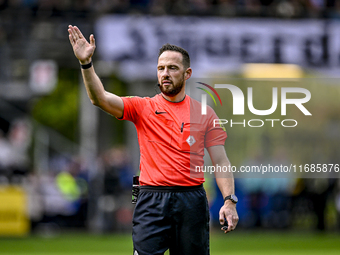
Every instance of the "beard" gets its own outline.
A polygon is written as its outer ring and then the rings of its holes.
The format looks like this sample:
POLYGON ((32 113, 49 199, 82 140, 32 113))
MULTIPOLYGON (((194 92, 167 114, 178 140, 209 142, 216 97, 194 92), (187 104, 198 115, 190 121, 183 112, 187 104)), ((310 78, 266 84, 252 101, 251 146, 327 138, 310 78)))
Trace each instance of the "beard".
POLYGON ((171 81, 172 84, 168 86, 160 85, 160 89, 161 91, 164 95, 172 97, 177 95, 182 89, 184 85, 184 74, 182 78, 182 79, 175 84, 171 81))

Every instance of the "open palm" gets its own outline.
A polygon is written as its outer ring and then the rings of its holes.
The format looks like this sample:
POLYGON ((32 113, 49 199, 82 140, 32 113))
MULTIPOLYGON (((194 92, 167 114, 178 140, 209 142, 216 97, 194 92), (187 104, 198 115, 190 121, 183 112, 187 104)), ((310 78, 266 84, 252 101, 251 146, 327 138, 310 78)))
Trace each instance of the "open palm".
POLYGON ((90 62, 95 49, 95 40, 93 35, 91 33, 90 39, 90 43, 87 41, 81 32, 76 26, 72 26, 70 25, 68 30, 69 34, 69 39, 73 49, 75 55, 82 64, 85 64, 90 62))

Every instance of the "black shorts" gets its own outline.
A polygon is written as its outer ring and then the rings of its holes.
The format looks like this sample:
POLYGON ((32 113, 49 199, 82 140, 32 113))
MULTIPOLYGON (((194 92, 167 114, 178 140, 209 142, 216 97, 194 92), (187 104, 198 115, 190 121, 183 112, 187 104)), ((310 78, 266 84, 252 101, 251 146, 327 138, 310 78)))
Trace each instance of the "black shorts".
POLYGON ((133 233, 134 255, 158 255, 162 254, 169 249, 171 254, 176 255, 209 255, 209 209, 205 191, 202 185, 191 187, 158 187, 142 186, 140 192, 133 217, 133 233))

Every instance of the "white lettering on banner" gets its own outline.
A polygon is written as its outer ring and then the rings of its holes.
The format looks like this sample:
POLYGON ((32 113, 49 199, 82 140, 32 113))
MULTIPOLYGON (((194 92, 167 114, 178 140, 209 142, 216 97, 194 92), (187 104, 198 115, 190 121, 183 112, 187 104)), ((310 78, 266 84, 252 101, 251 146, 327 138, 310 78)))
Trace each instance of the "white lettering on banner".
POLYGON ((340 27, 336 21, 325 24, 323 20, 297 20, 293 21, 277 20, 270 22, 266 19, 249 20, 245 19, 230 19, 206 17, 162 17, 114 15, 101 17, 96 23, 95 33, 97 40, 97 48, 102 59, 106 60, 121 61, 121 74, 129 74, 129 79, 141 76, 154 77, 155 73, 153 68, 156 64, 158 51, 162 44, 171 43, 184 47, 190 53, 192 65, 196 73, 201 75, 232 70, 238 67, 243 63, 291 63, 310 68, 321 68, 334 69, 340 67, 340 27))

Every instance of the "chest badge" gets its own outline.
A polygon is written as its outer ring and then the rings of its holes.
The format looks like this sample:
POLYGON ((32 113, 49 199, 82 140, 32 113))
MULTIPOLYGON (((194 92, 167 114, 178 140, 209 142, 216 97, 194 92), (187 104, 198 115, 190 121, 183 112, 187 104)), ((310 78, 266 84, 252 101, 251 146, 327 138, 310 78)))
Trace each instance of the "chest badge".
POLYGON ((191 135, 189 135, 189 136, 186 140, 186 142, 190 145, 188 146, 192 146, 196 141, 195 138, 191 135))

